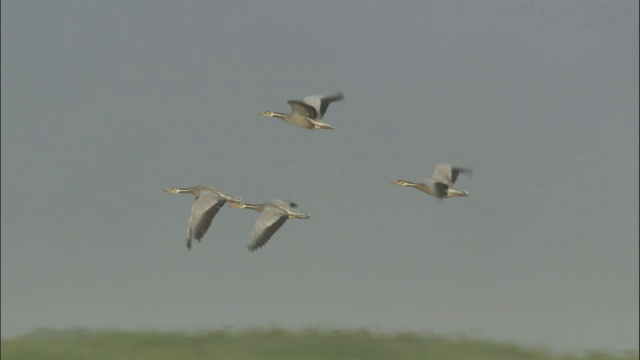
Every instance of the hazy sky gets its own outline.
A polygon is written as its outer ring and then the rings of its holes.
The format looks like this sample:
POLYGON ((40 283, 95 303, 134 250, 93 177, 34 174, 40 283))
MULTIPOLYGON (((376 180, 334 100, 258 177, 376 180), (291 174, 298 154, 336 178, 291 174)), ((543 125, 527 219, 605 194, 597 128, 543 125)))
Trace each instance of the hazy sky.
POLYGON ((42 326, 57 327, 194 329, 277 325, 287 327, 314 326, 452 332, 564 349, 638 349, 638 219, 639 213, 638 144, 638 1, 381 1, 6 1, 2 2, 1 177, 1 284, 2 337, 12 337, 42 326), (221 210, 202 242, 187 251, 184 237, 193 196, 162 193, 166 186, 210 185, 254 203, 278 197, 295 201, 312 219, 288 221, 262 249, 252 254, 246 248, 257 213, 228 207, 221 210), (309 131, 257 114, 266 110, 289 112, 288 100, 343 90, 346 100, 332 104, 323 119, 337 130, 309 131), (470 197, 438 200, 416 190, 390 185, 396 179, 418 181, 431 175, 437 161, 473 167, 473 177, 460 176, 455 188, 470 191, 470 197))

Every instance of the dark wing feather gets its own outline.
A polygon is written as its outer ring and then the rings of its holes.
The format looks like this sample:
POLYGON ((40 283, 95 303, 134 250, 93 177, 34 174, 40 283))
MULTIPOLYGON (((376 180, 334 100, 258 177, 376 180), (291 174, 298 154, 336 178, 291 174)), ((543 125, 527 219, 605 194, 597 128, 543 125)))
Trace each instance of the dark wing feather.
POLYGON ((457 167, 451 167, 451 182, 453 185, 456 181, 460 173, 471 174, 472 172, 472 170, 467 168, 457 167))
POLYGON ((322 118, 328 107, 330 103, 335 101, 339 101, 343 99, 343 95, 342 92, 338 92, 340 93, 333 94, 325 97, 321 99, 320 116, 320 118, 322 118))
POLYGON ((316 95, 307 97, 302 100, 305 103, 311 106, 316 110, 317 114, 317 119, 321 119, 326 111, 330 103, 344 99, 342 92, 338 92, 330 95, 316 95))
POLYGON ((434 188, 436 193, 436 197, 441 198, 445 197, 447 193, 447 191, 449 187, 448 185, 440 182, 434 182, 433 184, 433 188, 434 188))

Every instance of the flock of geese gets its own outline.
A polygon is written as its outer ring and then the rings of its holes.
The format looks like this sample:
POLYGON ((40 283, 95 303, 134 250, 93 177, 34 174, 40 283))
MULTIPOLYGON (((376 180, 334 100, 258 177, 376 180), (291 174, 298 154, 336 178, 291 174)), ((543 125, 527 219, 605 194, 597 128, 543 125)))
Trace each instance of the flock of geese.
MULTIPOLYGON (((284 224, 287 219, 309 219, 311 214, 293 211, 298 205, 290 201, 275 199, 258 204, 252 204, 244 203, 242 197, 226 194, 212 187, 200 185, 188 188, 171 187, 164 189, 165 192, 178 194, 183 193, 189 193, 196 197, 192 206, 187 228, 186 246, 190 250, 193 238, 200 242, 210 226, 213 219, 222 207, 228 202, 230 206, 237 208, 251 209, 262 213, 255 222, 248 249, 252 252, 265 245, 278 229, 284 224)), ((288 103, 293 111, 289 114, 268 111, 260 112, 260 116, 280 118, 287 123, 309 130, 324 129, 334 129, 334 127, 322 121, 323 116, 327 110, 330 103, 342 100, 343 96, 342 91, 334 94, 309 96, 301 100, 289 100, 288 103)), ((468 196, 468 192, 457 190, 452 187, 461 173, 471 174, 470 169, 438 163, 431 178, 425 179, 421 184, 404 180, 398 180, 391 183, 395 185, 415 188, 437 198, 462 197, 468 196)))

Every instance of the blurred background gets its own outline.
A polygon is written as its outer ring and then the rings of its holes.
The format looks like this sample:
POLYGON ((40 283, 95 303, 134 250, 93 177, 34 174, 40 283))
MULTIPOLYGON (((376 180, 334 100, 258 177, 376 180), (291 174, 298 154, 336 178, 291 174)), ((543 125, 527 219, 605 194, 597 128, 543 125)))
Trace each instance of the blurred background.
POLYGON ((1 166, 1 330, 3 338, 18 336, 41 326, 134 329, 208 329, 258 326, 356 328, 466 334, 571 350, 595 347, 616 350, 638 350, 638 2, 634 1, 332 1, 109 1, 2 1, 1 166), (187 252, 184 235, 193 196, 162 193, 165 186, 211 185, 252 203, 277 198, 294 200, 312 219, 288 221, 263 248, 252 254, 246 248, 257 213, 224 207, 201 242, 187 252), (257 114, 266 110, 289 112, 287 100, 342 90, 346 99, 332 104, 323 119, 337 130, 306 130, 257 114), (471 196, 440 201, 418 191, 389 184, 396 179, 418 181, 431 176, 438 161, 474 168, 473 177, 461 175, 455 186, 471 196))

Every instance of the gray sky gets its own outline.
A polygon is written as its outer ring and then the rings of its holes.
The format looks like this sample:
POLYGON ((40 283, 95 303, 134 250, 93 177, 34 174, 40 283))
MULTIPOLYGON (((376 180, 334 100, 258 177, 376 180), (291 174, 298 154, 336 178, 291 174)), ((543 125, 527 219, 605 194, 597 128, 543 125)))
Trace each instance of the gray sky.
POLYGON ((40 326, 188 329, 259 326, 315 326, 453 332, 565 349, 638 349, 638 1, 629 1, 241 1, 108 1, 2 1, 1 282, 2 337, 16 336, 40 326), (245 248, 257 213, 224 207, 201 243, 186 251, 184 236, 192 196, 162 193, 166 186, 210 185, 253 202, 285 197, 297 202, 312 219, 288 221, 264 248, 252 254, 245 248), (286 100, 343 90, 346 101, 332 104, 324 118, 336 131, 309 131, 256 115, 265 110, 289 112, 286 100), (460 176, 456 187, 470 192, 470 197, 439 200, 417 191, 388 184, 397 179, 418 181, 431 175, 437 161, 473 167, 473 177, 460 176))

